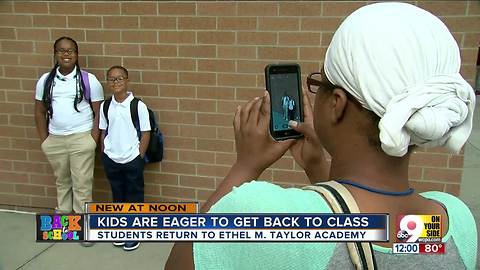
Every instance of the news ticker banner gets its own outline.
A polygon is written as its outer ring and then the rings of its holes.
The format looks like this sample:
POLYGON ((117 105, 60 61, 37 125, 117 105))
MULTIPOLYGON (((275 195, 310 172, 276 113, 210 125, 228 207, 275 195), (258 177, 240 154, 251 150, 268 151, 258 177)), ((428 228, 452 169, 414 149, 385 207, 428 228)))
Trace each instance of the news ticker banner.
POLYGON ((393 253, 404 254, 441 254, 445 253, 445 243, 442 243, 442 222, 441 215, 398 215, 396 221, 396 242, 393 246, 393 253))

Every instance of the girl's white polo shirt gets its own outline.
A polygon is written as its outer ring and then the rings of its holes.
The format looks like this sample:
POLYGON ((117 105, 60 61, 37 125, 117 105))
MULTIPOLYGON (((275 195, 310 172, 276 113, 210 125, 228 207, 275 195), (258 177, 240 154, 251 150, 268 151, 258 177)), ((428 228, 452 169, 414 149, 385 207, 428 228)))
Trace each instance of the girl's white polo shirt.
MULTIPOLYGON (((78 113, 74 107, 74 101, 76 93, 76 85, 77 81, 76 74, 76 66, 73 71, 65 76, 60 73, 57 68, 52 95, 52 102, 53 116, 49 121, 49 125, 48 129, 50 134, 57 135, 69 135, 84 132, 91 131, 93 126, 93 112, 88 102, 84 99, 77 105, 78 113)), ((90 85, 91 99, 92 102, 102 101, 104 98, 103 89, 100 83, 94 75, 89 73, 88 76, 90 85)), ((36 90, 35 99, 42 102, 45 81, 49 73, 44 73, 36 83, 36 90)))
MULTIPOLYGON (((132 93, 128 91, 128 97, 121 103, 117 102, 113 95, 108 111, 108 117, 109 121, 108 125, 103 110, 104 102, 102 102, 100 109, 100 118, 99 127, 102 131, 108 129, 108 133, 104 141, 104 153, 116 163, 125 164, 135 159, 140 154, 139 149, 140 142, 135 128, 132 121, 130 110, 130 104, 134 97, 132 93)), ((149 131, 151 130, 147 106, 142 101, 138 101, 138 106, 139 122, 141 131, 149 131)))

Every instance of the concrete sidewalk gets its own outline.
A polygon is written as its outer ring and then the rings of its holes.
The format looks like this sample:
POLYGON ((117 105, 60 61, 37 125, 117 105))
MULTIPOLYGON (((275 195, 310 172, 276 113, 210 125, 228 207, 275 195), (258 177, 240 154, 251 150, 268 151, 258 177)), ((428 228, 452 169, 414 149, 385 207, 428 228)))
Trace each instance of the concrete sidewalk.
POLYGON ((0 212, 0 232, 2 232, 0 239, 0 270, 11 270, 16 269, 27 270, 36 270, 67 269, 71 270, 100 269, 110 270, 127 269, 163 269, 173 244, 171 243, 142 243, 138 249, 133 251, 127 252, 120 248, 115 247, 110 243, 97 243, 91 247, 84 247, 77 243, 39 243, 35 242, 35 214, 22 213, 0 212))

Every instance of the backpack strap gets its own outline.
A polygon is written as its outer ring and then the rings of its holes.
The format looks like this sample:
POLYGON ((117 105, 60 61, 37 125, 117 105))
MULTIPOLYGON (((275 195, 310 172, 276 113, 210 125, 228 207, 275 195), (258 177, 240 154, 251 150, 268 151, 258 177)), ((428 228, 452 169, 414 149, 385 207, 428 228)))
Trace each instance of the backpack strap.
POLYGON ((81 74, 82 80, 85 86, 84 96, 86 100, 90 102, 91 98, 91 91, 89 79, 88 72, 81 70, 81 74))
POLYGON ((112 101, 112 97, 108 98, 108 99, 104 101, 103 106, 103 113, 107 123, 107 126, 106 133, 108 133, 108 129, 109 123, 108 113, 109 107, 112 101))
MULTIPOLYGON (((354 213, 360 213, 358 206, 350 192, 342 185, 334 181, 330 181, 328 182, 318 183, 314 186, 307 186, 303 189, 313 190, 322 195, 330 205, 335 213, 343 213, 347 214, 354 213)), ((376 263, 371 243, 369 242, 346 242, 351 260, 357 270, 378 269, 376 263)))

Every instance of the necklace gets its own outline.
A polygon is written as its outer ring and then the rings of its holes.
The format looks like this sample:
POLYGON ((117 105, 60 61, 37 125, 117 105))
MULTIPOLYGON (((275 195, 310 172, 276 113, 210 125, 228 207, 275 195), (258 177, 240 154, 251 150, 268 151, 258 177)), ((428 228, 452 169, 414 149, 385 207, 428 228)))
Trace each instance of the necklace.
POLYGON ((349 185, 362 189, 375 193, 391 196, 406 196, 411 195, 416 190, 412 188, 408 188, 407 190, 400 192, 394 192, 381 190, 370 187, 354 182, 350 180, 337 180, 338 183, 343 184, 349 185))

